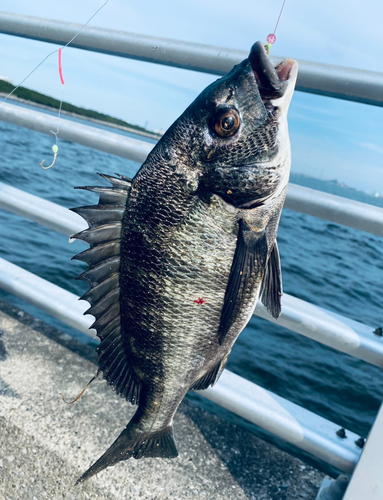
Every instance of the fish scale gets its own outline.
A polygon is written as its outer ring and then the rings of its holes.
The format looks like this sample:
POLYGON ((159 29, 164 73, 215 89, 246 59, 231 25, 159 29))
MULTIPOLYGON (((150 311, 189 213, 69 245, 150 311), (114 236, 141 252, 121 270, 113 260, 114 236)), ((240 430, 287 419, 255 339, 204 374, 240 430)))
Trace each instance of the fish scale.
POLYGON ((79 482, 124 459, 149 457, 175 458, 178 454, 173 433, 173 417, 188 390, 203 390, 217 382, 226 364, 234 342, 250 318, 259 296, 274 319, 280 315, 282 284, 276 233, 286 193, 290 163, 290 152, 286 116, 297 76, 297 63, 289 58, 274 68, 260 41, 252 48, 249 58, 234 67, 232 71, 206 88, 162 137, 134 178, 103 176, 113 187, 84 187, 99 194, 99 204, 74 210, 88 221, 89 228, 75 236, 89 243, 91 248, 75 257, 90 266, 80 277, 90 284, 91 289, 82 296, 92 305, 87 312, 97 318, 93 326, 101 340, 97 350, 100 369, 109 384, 125 399, 139 406, 134 416, 109 449, 80 477, 79 482))

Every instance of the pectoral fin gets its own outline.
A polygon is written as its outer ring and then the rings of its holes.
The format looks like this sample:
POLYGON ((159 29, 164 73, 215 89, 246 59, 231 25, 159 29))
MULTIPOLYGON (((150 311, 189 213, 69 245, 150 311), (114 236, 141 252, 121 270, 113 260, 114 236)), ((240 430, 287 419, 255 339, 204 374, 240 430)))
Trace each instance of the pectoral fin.
POLYGON ((281 308, 282 286, 282 282, 280 260, 277 242, 275 242, 268 261, 265 274, 262 285, 262 292, 261 301, 266 308, 268 312, 272 315, 274 319, 278 319, 281 313, 282 307, 281 308))
POLYGON ((248 225, 244 220, 239 220, 239 229, 236 249, 227 286, 224 303, 221 316, 219 331, 219 341, 222 344, 229 330, 237 318, 243 304, 251 302, 255 286, 262 280, 267 258, 267 243, 265 231, 259 232, 252 231, 248 225))

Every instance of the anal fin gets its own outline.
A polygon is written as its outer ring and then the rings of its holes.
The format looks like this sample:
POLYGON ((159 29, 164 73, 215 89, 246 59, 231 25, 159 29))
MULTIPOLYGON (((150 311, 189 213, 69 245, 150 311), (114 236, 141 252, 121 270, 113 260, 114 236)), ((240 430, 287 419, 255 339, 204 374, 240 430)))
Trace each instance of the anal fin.
POLYGON ((239 314, 242 304, 250 300, 254 286, 263 276, 268 252, 266 235, 265 231, 257 232, 253 231, 245 221, 241 219, 239 222, 239 229, 236 249, 226 290, 218 334, 220 343, 222 344, 229 330, 239 314))
POLYGON ((262 285, 262 292, 261 301, 266 308, 268 312, 272 315, 274 319, 278 319, 282 310, 281 301, 281 297, 283 293, 280 260, 277 243, 275 240, 267 265, 265 274, 262 285))
POLYGON ((205 390, 210 386, 214 386, 218 380, 224 369, 227 363, 228 355, 227 355, 210 371, 203 376, 192 384, 189 390, 205 390))

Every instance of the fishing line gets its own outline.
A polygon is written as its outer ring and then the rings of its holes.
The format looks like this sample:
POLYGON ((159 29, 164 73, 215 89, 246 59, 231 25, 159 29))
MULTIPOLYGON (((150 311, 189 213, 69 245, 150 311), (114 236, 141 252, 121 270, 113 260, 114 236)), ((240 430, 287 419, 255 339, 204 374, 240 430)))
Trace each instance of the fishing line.
MULTIPOLYGON (((107 4, 110 0, 106 0, 103 5, 99 7, 80 29, 64 46, 49 53, 28 75, 6 96, 0 101, 0 106, 34 73, 50 56, 57 52, 59 53, 59 72, 62 85, 64 85, 64 81, 63 79, 62 72, 61 55, 63 50, 70 45, 89 23, 107 4)), ((57 157, 58 148, 57 143, 57 136, 59 132, 59 128, 57 126, 57 132, 50 131, 56 136, 56 144, 52 148, 54 155, 53 163, 48 167, 43 167, 43 163, 45 160, 42 161, 40 165, 43 169, 47 169, 52 167, 57 157)), ((59 111, 58 116, 58 120, 60 119, 63 97, 64 88, 63 86, 62 97, 60 103, 59 111)))
POLYGON ((82 396, 86 390, 90 385, 93 381, 97 379, 101 371, 102 370, 98 370, 96 374, 90 381, 76 398, 72 401, 67 402, 61 393, 60 394, 60 395, 63 400, 66 404, 72 404, 78 401, 82 396))
POLYGON ((276 35, 275 35, 284 7, 286 0, 283 0, 283 3, 277 20, 275 28, 273 32, 267 36, 267 43, 266 47, 267 55, 269 52, 271 47, 276 41, 276 35))
POLYGON ((58 152, 58 148, 57 141, 58 143, 59 125, 60 119, 64 93, 64 81, 62 73, 62 62, 61 57, 62 53, 62 49, 59 49, 58 53, 59 55, 59 70, 60 78, 62 85, 62 93, 60 102, 58 115, 57 122, 57 128, 56 132, 55 132, 51 130, 50 131, 54 136, 55 134, 56 141, 55 145, 52 146, 52 150, 54 154, 54 156, 52 164, 46 167, 43 166, 44 160, 40 163, 41 168, 46 169, 52 168, 56 160, 58 152))
POLYGON ((53 54, 59 51, 64 49, 72 43, 72 42, 83 30, 96 15, 99 11, 105 7, 105 6, 109 1, 110 0, 106 0, 104 4, 95 12, 81 28, 72 38, 72 39, 60 49, 56 49, 50 53, 31 71, 13 90, 4 98, 0 101, 0 105, 4 103, 26 80, 53 54))

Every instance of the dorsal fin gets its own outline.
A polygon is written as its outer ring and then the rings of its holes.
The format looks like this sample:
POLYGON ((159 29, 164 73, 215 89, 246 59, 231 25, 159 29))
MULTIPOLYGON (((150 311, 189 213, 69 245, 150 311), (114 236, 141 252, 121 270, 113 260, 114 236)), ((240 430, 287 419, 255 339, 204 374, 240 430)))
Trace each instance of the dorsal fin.
POLYGON ((113 186, 87 186, 77 189, 84 189, 99 194, 99 203, 95 205, 71 209, 76 213, 82 216, 88 224, 89 228, 72 236, 89 244, 90 248, 72 258, 86 262, 90 267, 77 278, 88 282, 90 289, 80 298, 88 301, 91 307, 84 314, 92 314, 96 320, 91 327, 96 329, 97 335, 101 341, 97 349, 99 365, 108 383, 114 387, 117 393, 124 397, 133 404, 138 403, 141 388, 141 384, 130 367, 128 357, 122 342, 121 332, 119 272, 120 268, 120 247, 122 220, 126 207, 132 181, 124 176, 115 177, 103 174, 99 174, 113 186))

